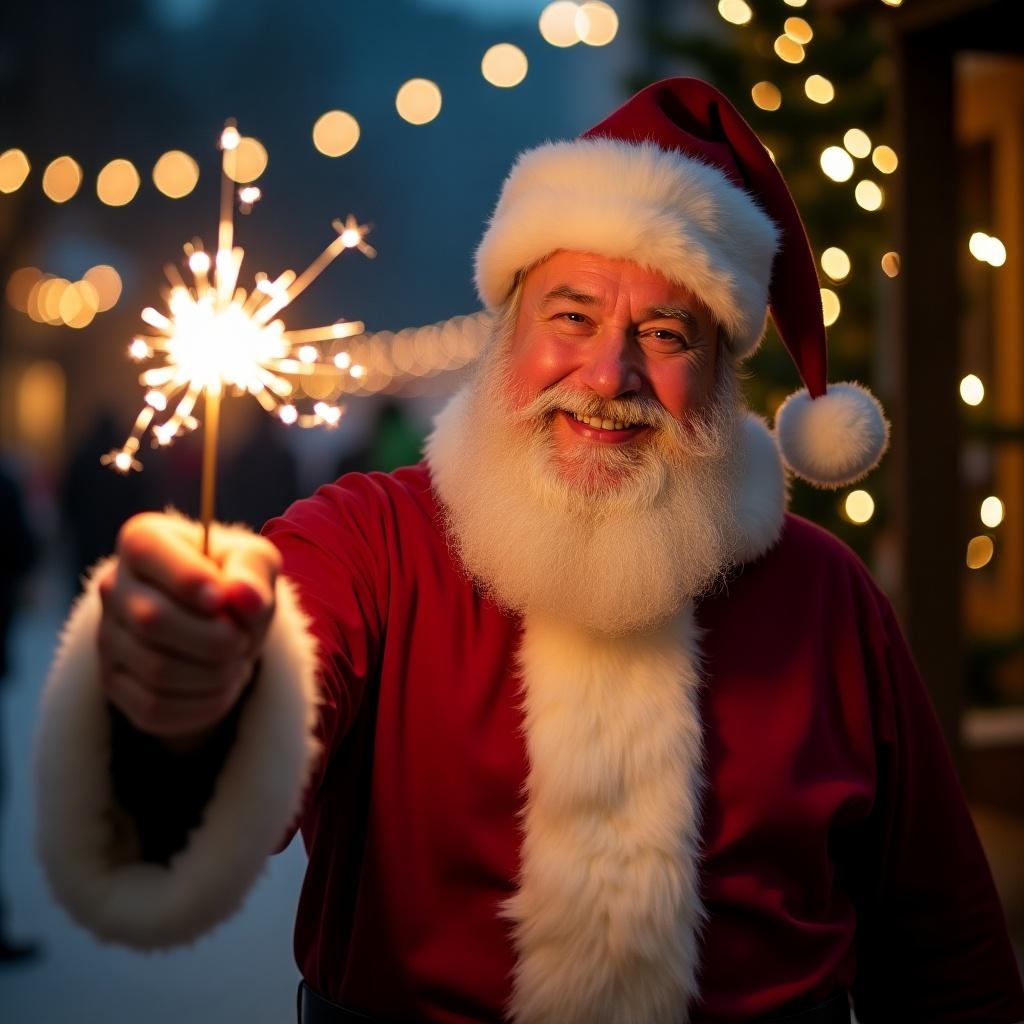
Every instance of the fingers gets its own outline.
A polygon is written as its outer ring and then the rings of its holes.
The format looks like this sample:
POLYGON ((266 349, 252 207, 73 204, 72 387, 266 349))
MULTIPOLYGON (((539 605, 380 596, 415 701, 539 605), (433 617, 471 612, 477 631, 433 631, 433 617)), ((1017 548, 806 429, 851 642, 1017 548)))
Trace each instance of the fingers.
POLYGON ((237 539, 224 555, 222 565, 222 580, 226 602, 231 613, 250 632, 261 636, 272 616, 275 604, 275 582, 281 568, 281 557, 276 547, 262 536, 248 535, 237 539))
POLYGON ((252 637, 227 615, 214 616, 198 614, 178 604, 156 589, 125 572, 117 576, 111 586, 101 583, 100 592, 105 611, 104 626, 129 634, 138 642, 167 657, 215 668, 229 664, 233 659, 250 655, 253 647, 252 637))
POLYGON ((99 644, 102 677, 106 694, 128 717, 137 728, 158 736, 180 736, 207 729, 221 720, 235 704, 251 677, 254 661, 250 658, 235 658, 219 666, 204 665, 172 657, 140 640, 134 633, 107 615, 102 623, 99 644))
POLYGON ((196 611, 210 613, 223 605, 224 594, 217 565, 200 551, 200 532, 196 524, 165 515, 145 512, 128 520, 121 529, 118 540, 118 553, 121 563, 137 576, 147 581, 183 605, 196 611))
POLYGON ((266 539, 239 531, 212 529, 210 556, 200 552, 202 533, 198 524, 165 515, 148 513, 131 518, 122 528, 118 542, 118 559, 107 567, 97 581, 103 608, 99 638, 102 680, 106 695, 138 728, 162 737, 190 737, 216 724, 232 708, 248 684, 275 608, 275 583, 282 564, 278 550, 266 539))

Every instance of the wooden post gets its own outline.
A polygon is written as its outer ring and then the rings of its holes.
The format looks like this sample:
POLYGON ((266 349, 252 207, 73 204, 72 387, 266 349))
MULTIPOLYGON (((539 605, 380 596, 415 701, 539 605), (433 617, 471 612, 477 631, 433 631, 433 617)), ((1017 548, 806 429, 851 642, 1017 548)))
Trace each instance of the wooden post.
POLYGON ((965 703, 965 670, 960 592, 964 545, 959 462, 960 442, 958 398, 957 153, 955 144, 953 43, 948 32, 928 29, 897 34, 894 48, 897 65, 897 151, 901 160, 898 211, 898 246, 901 258, 896 370, 896 400, 893 405, 897 521, 902 567, 904 624, 955 758, 959 751, 959 726, 965 703))

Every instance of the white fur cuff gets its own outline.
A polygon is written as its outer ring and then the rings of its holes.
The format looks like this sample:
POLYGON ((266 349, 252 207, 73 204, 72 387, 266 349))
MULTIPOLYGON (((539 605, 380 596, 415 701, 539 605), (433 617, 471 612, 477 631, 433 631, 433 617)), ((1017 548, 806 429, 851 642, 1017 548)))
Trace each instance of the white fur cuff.
POLYGON ((110 721, 100 684, 96 636, 102 610, 97 585, 101 562, 72 610, 44 691, 35 752, 38 852, 55 896, 75 920, 103 940, 151 950, 189 942, 235 912, 297 814, 317 746, 311 735, 316 705, 316 649, 290 582, 280 578, 277 585, 277 610, 266 639, 260 673, 239 720, 237 736, 200 822, 167 866, 139 861, 119 850, 110 770, 110 721))

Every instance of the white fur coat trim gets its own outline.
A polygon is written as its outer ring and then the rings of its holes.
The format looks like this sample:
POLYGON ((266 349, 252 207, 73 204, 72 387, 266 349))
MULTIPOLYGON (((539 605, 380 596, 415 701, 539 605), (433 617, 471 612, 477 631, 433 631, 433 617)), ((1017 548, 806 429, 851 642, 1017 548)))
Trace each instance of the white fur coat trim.
POLYGON ((543 616, 527 615, 520 659, 523 679, 526 741, 530 762, 518 891, 502 908, 513 925, 517 958, 510 1014, 516 1024, 685 1024, 696 985, 699 928, 704 913, 698 888, 698 846, 702 751, 695 627, 690 605, 653 635, 618 638, 599 637, 543 616))
POLYGON ((44 691, 35 752, 37 815, 36 846, 54 895, 74 919, 102 940, 148 949, 188 943, 235 912, 298 812, 317 745, 312 736, 316 699, 316 646, 290 583, 282 578, 277 581, 277 611, 268 634, 260 671, 239 723, 238 733, 201 822, 168 866, 139 862, 125 814, 114 806, 109 770, 110 729, 107 705, 99 684, 96 642, 101 606, 96 580, 103 563, 95 570, 68 620, 44 691))
POLYGON ((781 534, 788 502, 787 481, 776 438, 762 418, 749 411, 742 422, 738 441, 742 456, 736 502, 736 516, 741 535, 737 552, 737 560, 740 564, 755 560, 767 552, 776 542, 781 534))
POLYGON ((729 334, 735 353, 742 357, 754 351, 764 331, 772 266, 779 230, 752 195, 730 181, 720 169, 678 152, 667 152, 652 143, 634 143, 605 137, 544 144, 520 155, 504 183, 502 193, 476 253, 475 278, 478 292, 487 307, 494 309, 507 299, 515 274, 558 250, 583 251, 630 261, 683 284, 704 302, 729 334))

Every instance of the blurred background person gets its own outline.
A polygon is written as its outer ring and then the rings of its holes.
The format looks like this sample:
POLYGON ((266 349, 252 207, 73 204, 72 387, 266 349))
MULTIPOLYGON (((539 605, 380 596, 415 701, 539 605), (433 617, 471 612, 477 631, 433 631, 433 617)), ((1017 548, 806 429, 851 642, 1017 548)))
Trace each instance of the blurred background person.
MULTIPOLYGON (((36 562, 38 554, 37 542, 29 526, 20 485, 12 471, 0 460, 0 697, 4 692, 4 685, 11 669, 9 643, 11 628, 26 577, 36 562)), ((0 964, 9 964, 33 958, 40 950, 35 944, 17 941, 9 932, 5 894, 7 879, 0 877, 0 964)), ((0 821, 5 804, 7 772, 5 753, 2 745, 3 731, 0 727, 0 821)), ((4 705, 0 700, 0 716, 4 705)))

